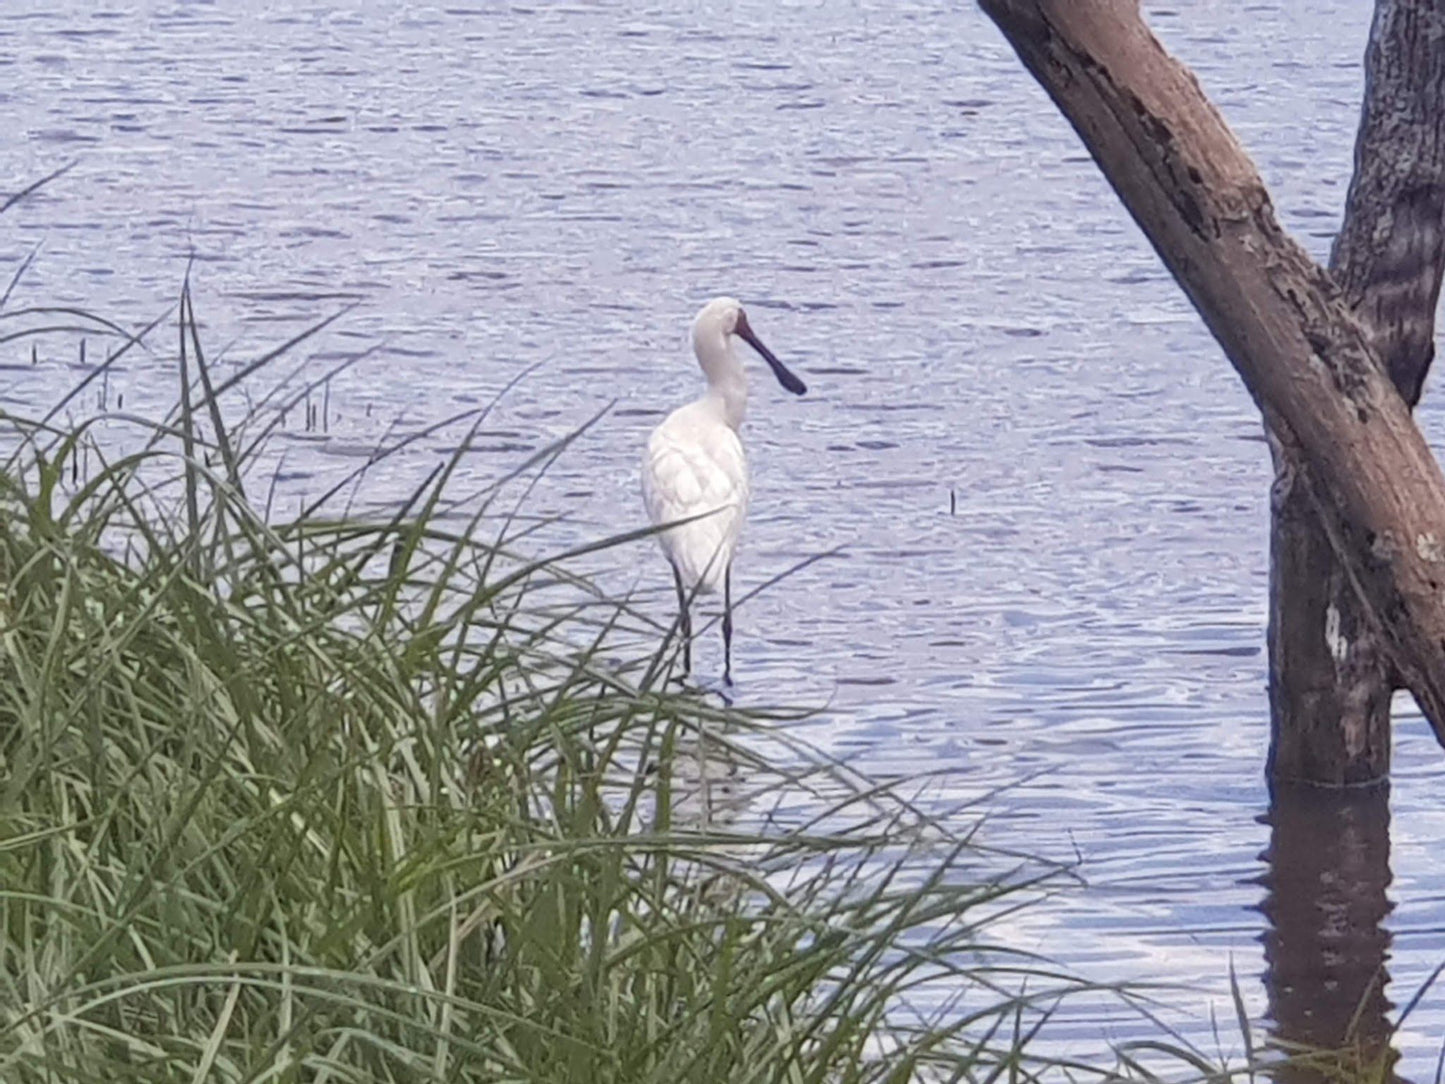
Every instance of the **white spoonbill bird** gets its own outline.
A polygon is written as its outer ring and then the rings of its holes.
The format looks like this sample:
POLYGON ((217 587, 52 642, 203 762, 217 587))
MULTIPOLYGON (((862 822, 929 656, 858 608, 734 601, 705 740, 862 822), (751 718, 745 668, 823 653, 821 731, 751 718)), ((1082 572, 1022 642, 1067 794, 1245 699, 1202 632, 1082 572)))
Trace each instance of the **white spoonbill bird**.
POLYGON ((735 338, 744 340, 768 363, 782 387, 799 396, 807 390, 803 382, 786 368, 753 332, 741 303, 731 297, 718 297, 707 303, 692 321, 693 348, 708 385, 702 397, 671 412, 650 434, 641 473, 644 501, 652 525, 674 524, 656 535, 671 566, 678 599, 685 672, 691 669, 691 623, 688 604, 693 595, 723 591, 724 682, 730 684, 732 628, 730 574, 734 553, 746 515, 749 492, 748 468, 739 433, 747 404, 747 383, 743 363, 735 348, 735 338))

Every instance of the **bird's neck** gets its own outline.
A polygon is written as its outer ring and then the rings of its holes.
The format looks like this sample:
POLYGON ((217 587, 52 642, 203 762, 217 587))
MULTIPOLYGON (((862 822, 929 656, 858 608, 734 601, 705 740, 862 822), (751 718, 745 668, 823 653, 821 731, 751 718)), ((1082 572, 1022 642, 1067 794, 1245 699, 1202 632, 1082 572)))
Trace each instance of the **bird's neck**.
POLYGON ((736 431, 740 429, 745 416, 747 401, 747 389, 745 380, 739 374, 736 378, 711 381, 704 397, 718 413, 726 424, 736 431))
POLYGON ((698 353, 701 366, 708 379, 708 388, 703 399, 712 405, 724 422, 736 431, 742 425, 746 410, 748 393, 745 372, 741 361, 735 354, 729 341, 724 341, 699 348, 698 353))

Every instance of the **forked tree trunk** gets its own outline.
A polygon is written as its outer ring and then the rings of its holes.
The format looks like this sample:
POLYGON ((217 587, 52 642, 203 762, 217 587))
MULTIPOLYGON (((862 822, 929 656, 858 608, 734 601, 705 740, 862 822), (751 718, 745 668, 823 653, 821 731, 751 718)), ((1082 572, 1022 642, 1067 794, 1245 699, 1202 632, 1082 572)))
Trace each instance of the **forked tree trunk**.
MULTIPOLYGON (((1398 391, 1411 407, 1416 404, 1433 355, 1434 320, 1445 257, 1445 0, 1378 0, 1365 62, 1366 88, 1351 185, 1343 225, 1331 256, 1331 272, 1369 334, 1398 391)), ((1293 485, 1296 465, 1272 442, 1277 474, 1272 499, 1269 651, 1271 720, 1270 776, 1333 785, 1368 782, 1388 775, 1391 742, 1390 699, 1397 682, 1383 643, 1360 605, 1303 488, 1293 485)))
POLYGON ((1293 469, 1290 483, 1307 497, 1371 627, 1377 629, 1391 663, 1445 743, 1445 479, 1337 282, 1280 229, 1258 172, 1190 73, 1166 53, 1141 20, 1136 0, 979 0, 1078 132, 1111 184, 1194 304, 1238 371, 1293 469))

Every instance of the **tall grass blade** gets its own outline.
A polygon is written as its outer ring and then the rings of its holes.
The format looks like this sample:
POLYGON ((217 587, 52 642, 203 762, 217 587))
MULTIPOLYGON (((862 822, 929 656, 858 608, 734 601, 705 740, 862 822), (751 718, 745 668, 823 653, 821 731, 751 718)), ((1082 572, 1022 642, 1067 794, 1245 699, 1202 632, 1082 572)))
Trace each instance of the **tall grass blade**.
POLYGON ((0 214, 4 213, 20 202, 38 191, 48 184, 66 174, 78 164, 78 160, 73 160, 37 180, 0 202, 0 214))

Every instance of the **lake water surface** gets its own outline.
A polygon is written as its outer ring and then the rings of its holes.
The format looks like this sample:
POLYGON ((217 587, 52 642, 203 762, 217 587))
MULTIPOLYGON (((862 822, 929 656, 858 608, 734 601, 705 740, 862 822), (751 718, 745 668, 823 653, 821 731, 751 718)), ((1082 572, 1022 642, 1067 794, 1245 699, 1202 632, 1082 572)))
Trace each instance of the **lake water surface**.
MULTIPOLYGON (((0 22, 0 189, 12 190, 73 159, 75 170, 0 220, 0 280, 41 247, 8 305, 79 303, 137 328, 174 304, 189 256, 205 337, 222 361, 242 361, 352 301, 360 304, 304 354, 313 373, 369 347, 376 352, 332 381, 325 432, 288 432, 281 500, 315 496, 397 421, 404 430, 488 402, 530 365, 489 419, 460 488, 489 478, 617 400, 540 487, 531 510, 566 509, 585 537, 640 525, 636 464, 647 429, 700 385, 684 336, 695 307, 717 292, 742 297, 761 336, 810 383, 806 399, 788 397, 757 367, 748 433, 755 499, 735 582, 742 593, 815 554, 843 547, 749 600, 737 613, 739 701, 821 705, 802 733, 875 774, 947 771, 928 791, 941 806, 989 793, 988 841, 1055 859, 1081 858, 1086 888, 1059 894, 1003 928, 1009 943, 1055 955, 1095 979, 1191 983, 1166 997, 1170 1020, 1210 1047, 1210 1009, 1228 1022, 1231 962, 1252 1010, 1303 1037, 1369 984, 1322 975, 1315 934, 1370 974, 1388 950, 1391 1000, 1403 1005, 1445 955, 1442 756, 1418 715, 1400 704, 1391 825, 1375 805, 1280 807, 1269 877, 1264 638, 1268 461, 1256 412, 1223 357, 1066 126, 986 19, 969 4, 891 0, 706 3, 130 3, 6 0, 0 22), (1353 884, 1345 901, 1316 899, 1320 880, 1353 884)), ((1338 221, 1349 172, 1370 6, 1362 0, 1183 0, 1145 5, 1156 31, 1188 62, 1257 158, 1287 226, 1322 258, 1338 221)), ((69 337, 3 373, 0 405, 51 402, 81 374, 69 337)), ((168 348, 135 357, 110 382, 130 410, 162 409, 175 400, 168 348)), ((1397 1037, 1408 1075, 1430 1074, 1445 1028, 1441 998, 1428 995, 1397 1037)), ((609 585, 670 605, 666 565, 644 546, 600 568, 609 585)), ((369 479, 365 500, 393 502, 435 463, 451 432, 390 461, 369 479)), ((1078 1051, 1136 1031, 1122 1016, 1066 1022, 1078 1051)), ((1420 414, 1428 434, 1441 433, 1440 399, 1428 392, 1420 414)), ((711 641, 699 651, 702 672, 721 665, 711 641)))

